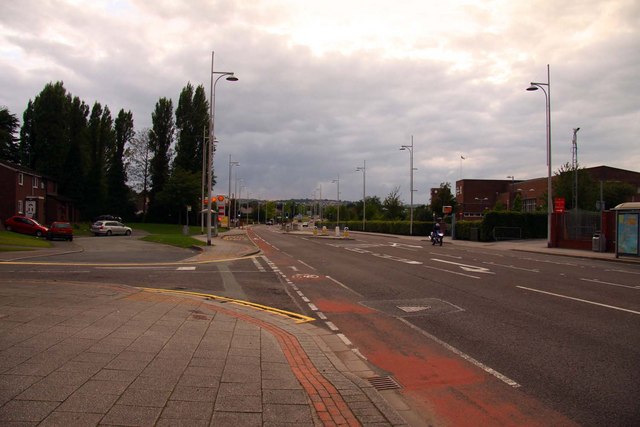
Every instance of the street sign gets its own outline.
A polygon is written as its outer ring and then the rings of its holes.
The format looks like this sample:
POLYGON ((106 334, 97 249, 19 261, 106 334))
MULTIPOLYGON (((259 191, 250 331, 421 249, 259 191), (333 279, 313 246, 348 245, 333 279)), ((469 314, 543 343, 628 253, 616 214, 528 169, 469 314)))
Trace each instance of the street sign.
POLYGON ((559 213, 563 213, 565 210, 565 198, 557 197, 558 198, 554 198, 554 212, 559 213))

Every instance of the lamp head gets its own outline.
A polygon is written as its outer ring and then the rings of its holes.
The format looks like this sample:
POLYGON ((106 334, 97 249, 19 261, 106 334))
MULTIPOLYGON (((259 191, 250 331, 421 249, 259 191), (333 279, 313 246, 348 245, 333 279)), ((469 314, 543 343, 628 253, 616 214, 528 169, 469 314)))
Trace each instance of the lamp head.
POLYGON ((539 89, 538 86, 537 86, 532 83, 531 86, 526 89, 528 91, 535 91, 539 89))
POLYGON ((226 79, 226 80, 231 81, 237 81, 239 80, 233 73, 229 75, 226 79))

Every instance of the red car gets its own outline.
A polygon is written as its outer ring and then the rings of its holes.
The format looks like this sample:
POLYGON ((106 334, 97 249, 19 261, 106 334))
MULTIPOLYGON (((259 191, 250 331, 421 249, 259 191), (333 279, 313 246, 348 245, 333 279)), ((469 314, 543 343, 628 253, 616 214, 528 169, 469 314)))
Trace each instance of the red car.
POLYGON ((20 233, 34 235, 38 237, 42 237, 47 233, 48 229, 44 226, 40 224, 35 220, 24 216, 17 215, 5 220, 4 224, 7 231, 14 231, 20 233))
POLYGON ((73 230, 72 225, 68 222, 60 222, 59 221, 51 223, 46 234, 46 240, 52 240, 56 238, 60 238, 66 240, 73 241, 73 230))

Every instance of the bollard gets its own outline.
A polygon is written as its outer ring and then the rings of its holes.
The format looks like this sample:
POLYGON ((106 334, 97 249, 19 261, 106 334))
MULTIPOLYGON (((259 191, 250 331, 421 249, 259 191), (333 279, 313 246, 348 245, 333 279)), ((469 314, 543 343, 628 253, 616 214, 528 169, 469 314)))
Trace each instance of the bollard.
POLYGON ((317 236, 318 232, 318 230, 317 226, 314 226, 313 229, 313 235, 316 236, 317 236))
POLYGON ((349 229, 348 227, 344 227, 343 237, 349 237, 349 229))
POLYGON ((322 235, 328 235, 327 227, 326 226, 322 226, 322 235))

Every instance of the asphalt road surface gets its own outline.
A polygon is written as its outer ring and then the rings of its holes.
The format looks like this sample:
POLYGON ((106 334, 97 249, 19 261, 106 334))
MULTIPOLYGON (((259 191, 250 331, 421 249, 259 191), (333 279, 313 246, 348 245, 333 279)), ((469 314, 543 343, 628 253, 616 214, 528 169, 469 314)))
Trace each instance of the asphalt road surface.
POLYGON ((363 355, 379 367, 399 379, 408 394, 423 402, 447 423, 454 425, 474 419, 478 425, 521 424, 559 425, 574 422, 583 425, 637 425, 640 421, 640 297, 640 270, 639 266, 510 251, 481 250, 451 245, 433 246, 428 242, 359 234, 352 240, 329 240, 282 234, 271 228, 263 227, 254 230, 266 253, 309 302, 311 310, 327 318, 328 326, 345 335, 363 355))
POLYGON ((173 263, 190 259, 195 252, 140 241, 132 237, 78 238, 73 242, 55 242, 70 249, 66 254, 28 264, 0 265, 0 280, 6 280, 94 282, 195 291, 245 300, 314 316, 320 324, 335 332, 378 369, 380 374, 395 380, 406 398, 444 424, 509 425, 637 425, 640 419, 640 295, 640 270, 638 266, 509 251, 480 250, 447 244, 434 248, 429 242, 359 234, 352 240, 317 239, 279 232, 275 227, 256 227, 249 232, 264 253, 247 259, 207 264, 173 263))

